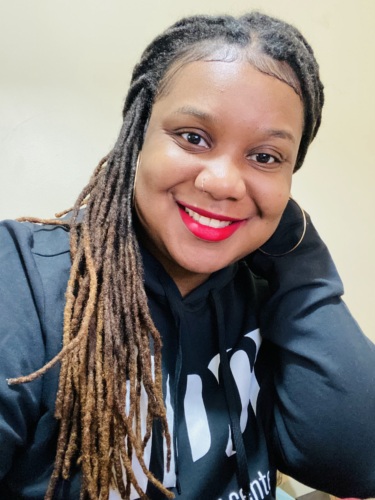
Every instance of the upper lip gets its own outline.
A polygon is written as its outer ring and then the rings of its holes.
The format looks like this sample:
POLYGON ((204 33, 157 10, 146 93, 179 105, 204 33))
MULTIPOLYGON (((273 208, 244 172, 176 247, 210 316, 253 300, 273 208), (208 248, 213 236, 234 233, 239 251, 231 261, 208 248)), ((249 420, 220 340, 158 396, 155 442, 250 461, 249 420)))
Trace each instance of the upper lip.
POLYGON ((187 208, 195 212, 200 215, 205 217, 222 221, 239 222, 237 221, 245 220, 240 218, 235 218, 227 216, 221 214, 217 214, 203 209, 186 203, 183 203, 177 200, 177 204, 184 208, 186 207, 187 208))

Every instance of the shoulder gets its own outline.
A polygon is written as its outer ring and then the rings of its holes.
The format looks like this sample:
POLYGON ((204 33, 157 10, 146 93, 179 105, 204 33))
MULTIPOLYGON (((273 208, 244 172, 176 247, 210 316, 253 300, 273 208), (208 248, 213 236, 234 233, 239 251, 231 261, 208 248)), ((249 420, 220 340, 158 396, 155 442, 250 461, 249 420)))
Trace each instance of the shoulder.
POLYGON ((69 233, 66 227, 20 222, 9 220, 0 222, 0 278, 3 274, 7 275, 13 272, 17 269, 26 274, 41 272, 45 265, 51 266, 52 262, 55 267, 58 261, 65 260, 69 260, 70 247, 69 242, 69 233), (66 258, 61 259, 61 255, 66 258))
POLYGON ((30 253, 51 256, 69 252, 69 233, 66 227, 62 226, 47 225, 22 222, 11 220, 0 221, 0 258, 10 257, 10 251, 16 251, 17 254, 25 254, 30 253))
POLYGON ((0 225, 0 294, 1 298, 0 307, 4 317, 13 317, 13 322, 18 318, 31 318, 36 314, 42 325, 49 314, 49 310, 56 311, 57 304, 63 303, 70 266, 69 233, 65 227, 58 226, 24 223, 13 221, 2 221, 0 225))
POLYGON ((10 378, 33 372, 54 356, 61 347, 61 340, 66 289, 70 268, 69 232, 64 227, 9 221, 0 222, 0 344, 3 348, 0 358, 1 369, 7 367, 5 374, 10 378))

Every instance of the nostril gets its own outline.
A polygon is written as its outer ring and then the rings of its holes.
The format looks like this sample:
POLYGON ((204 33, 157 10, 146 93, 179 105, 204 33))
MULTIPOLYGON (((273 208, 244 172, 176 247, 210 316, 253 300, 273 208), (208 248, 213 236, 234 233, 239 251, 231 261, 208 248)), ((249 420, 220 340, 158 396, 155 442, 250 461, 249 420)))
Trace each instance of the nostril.
POLYGON ((225 159, 225 161, 216 160, 205 167, 197 176, 195 182, 195 187, 200 191, 209 194, 213 198, 218 200, 223 199, 227 199, 234 201, 243 198, 246 192, 246 186, 240 170, 234 165, 232 161, 225 159))

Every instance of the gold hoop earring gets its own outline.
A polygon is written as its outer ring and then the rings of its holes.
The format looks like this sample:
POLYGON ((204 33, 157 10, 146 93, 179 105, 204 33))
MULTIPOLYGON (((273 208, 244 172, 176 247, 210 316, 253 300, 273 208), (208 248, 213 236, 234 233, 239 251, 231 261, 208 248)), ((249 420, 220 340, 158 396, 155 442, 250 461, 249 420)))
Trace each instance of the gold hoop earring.
POLYGON ((307 225, 307 220, 305 212, 301 206, 292 198, 290 197, 286 208, 282 216, 279 224, 275 232, 267 242, 258 249, 263 254, 273 257, 280 257, 288 254, 296 250, 303 240, 306 233, 307 225), (301 215, 302 217, 302 231, 296 235, 295 231, 297 224, 299 227, 301 215), (288 239, 287 246, 292 245, 292 247, 284 251, 282 247, 288 239), (293 244, 293 240, 297 238, 297 242, 293 244))
POLYGON ((141 159, 141 152, 139 152, 137 159, 135 170, 133 186, 132 195, 132 202, 133 208, 135 205, 135 190, 137 179, 138 171, 141 159))

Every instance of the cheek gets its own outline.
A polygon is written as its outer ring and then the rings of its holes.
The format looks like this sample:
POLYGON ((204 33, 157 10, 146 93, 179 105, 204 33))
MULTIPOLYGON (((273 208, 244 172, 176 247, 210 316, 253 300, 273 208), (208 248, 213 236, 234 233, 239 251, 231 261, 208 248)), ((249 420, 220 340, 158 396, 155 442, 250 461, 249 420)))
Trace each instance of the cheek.
POLYGON ((269 179, 265 182, 261 183, 262 184, 253 190, 253 198, 262 217, 266 218, 271 221, 278 221, 281 217, 290 196, 291 180, 286 176, 278 179, 269 179))
POLYGON ((154 158, 150 161, 142 157, 142 159, 137 172, 136 189, 135 188, 136 197, 139 196, 146 199, 149 196, 153 196, 157 193, 162 190, 166 182, 166 174, 164 166, 157 157, 154 158))
POLYGON ((162 163, 155 157, 152 162, 148 161, 141 164, 137 173, 137 177, 135 187, 135 206, 140 220, 153 225, 160 223, 160 214, 164 214, 171 209, 171 198, 170 194, 173 181, 171 173, 167 171, 165 163, 162 163))

